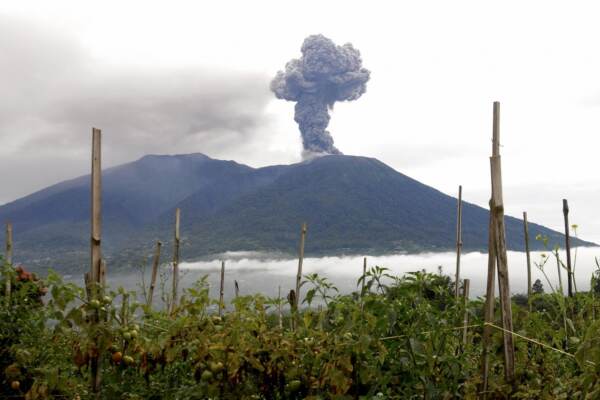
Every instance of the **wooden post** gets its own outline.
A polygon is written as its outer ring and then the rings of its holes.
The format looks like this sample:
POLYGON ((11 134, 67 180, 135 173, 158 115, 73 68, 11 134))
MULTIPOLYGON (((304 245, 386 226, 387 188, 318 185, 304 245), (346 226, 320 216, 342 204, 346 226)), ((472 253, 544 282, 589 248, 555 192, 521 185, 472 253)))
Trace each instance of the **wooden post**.
MULTIPOLYGON (((90 301, 96 298, 100 295, 99 290, 102 279, 101 234, 101 211, 102 207, 101 202, 102 198, 101 177, 101 130, 96 128, 92 128, 92 148, 91 171, 91 261, 89 277, 89 282, 91 286, 88 292, 91 296, 90 301)), ((99 353, 90 357, 90 367, 92 392, 98 394, 100 390, 100 358, 99 353)), ((92 317, 93 323, 98 323, 99 316, 97 310, 92 317)), ((98 338, 94 338, 95 347, 97 347, 98 338)))
POLYGON ((366 283, 366 279, 367 261, 367 257, 364 257, 363 262, 363 270, 362 281, 361 294, 361 298, 364 296, 366 283))
POLYGON ((225 261, 222 261, 221 265, 220 286, 219 308, 219 317, 222 317, 224 306, 224 289, 225 269, 225 261))
POLYGON ((179 267, 179 259, 180 237, 180 210, 181 209, 177 208, 175 218, 174 242, 173 261, 173 275, 172 300, 172 304, 171 313, 176 309, 178 298, 179 267))
POLYGON ((463 286, 463 305, 464 309, 463 328, 463 341, 462 339, 463 347, 463 351, 466 347, 467 343, 467 338, 468 330, 467 326, 469 322, 468 307, 469 297, 469 293, 470 279, 464 279, 463 286))
POLYGON ((301 229, 301 234, 299 250, 299 256, 298 269, 296 279, 295 300, 296 310, 301 303, 300 288, 302 276, 302 272, 304 253, 305 239, 307 232, 307 224, 303 222, 301 229))
POLYGON ((282 309, 281 290, 281 286, 278 286, 278 317, 279 327, 282 331, 283 327, 283 314, 282 309))
POLYGON ((567 262, 568 286, 568 296, 573 297, 573 278, 571 259, 571 254, 570 231, 569 220, 568 216, 569 212, 569 208, 567 199, 563 199, 563 210, 565 229, 565 243, 567 262))
POLYGON ((239 286, 237 280, 234 280, 234 285, 235 295, 236 299, 239 295, 239 286))
MULTIPOLYGON (((7 223, 6 226, 6 255, 5 253, 6 258, 5 260, 7 265, 12 269, 12 263, 13 241, 13 231, 11 223, 7 223)), ((5 287, 5 294, 8 306, 10 300, 12 287, 12 274, 7 273, 5 287)))
POLYGON ((525 246, 527 267, 527 279, 528 287, 527 291, 529 312, 533 311, 532 310, 532 301, 531 303, 532 295, 532 287, 531 264, 530 253, 529 240, 529 236, 528 223, 527 212, 523 212, 524 237, 525 242, 525 246))
POLYGON ((497 267, 499 283, 499 290, 502 314, 503 327, 505 367, 505 377, 507 382, 513 383, 514 379, 514 344, 512 334, 513 328, 509 278, 505 232, 503 197, 501 166, 499 130, 500 116, 500 102, 494 102, 493 131, 493 146, 492 157, 490 158, 492 185, 492 192, 493 208, 492 212, 494 219, 494 235, 496 251, 497 267))
POLYGON ((150 309, 152 307, 153 297, 153 293, 155 288, 160 260, 160 256, 162 243, 157 240, 154 254, 152 266, 152 271, 151 280, 147 297, 147 305, 150 309))
POLYGON ((91 184, 91 261, 90 276, 93 286, 100 282, 101 239, 101 202, 102 198, 101 193, 101 131, 93 127, 92 134, 92 161, 91 184))
POLYGON ((459 294, 460 268, 460 261, 462 245, 462 185, 460 185, 459 190, 457 208, 457 214, 456 237, 456 265, 455 288, 455 296, 458 300, 459 294))
MULTIPOLYGON (((482 398, 486 400, 489 377, 489 358, 491 342, 492 327, 487 324, 494 323, 495 294, 496 261, 494 231, 494 218, 491 211, 490 212, 489 221, 488 248, 488 271, 487 276, 486 299, 484 306, 484 320, 486 324, 483 329, 482 343, 483 347, 482 356, 482 380, 481 391, 483 394, 482 398)), ((493 203, 490 199, 490 210, 494 209, 493 208, 493 203)))

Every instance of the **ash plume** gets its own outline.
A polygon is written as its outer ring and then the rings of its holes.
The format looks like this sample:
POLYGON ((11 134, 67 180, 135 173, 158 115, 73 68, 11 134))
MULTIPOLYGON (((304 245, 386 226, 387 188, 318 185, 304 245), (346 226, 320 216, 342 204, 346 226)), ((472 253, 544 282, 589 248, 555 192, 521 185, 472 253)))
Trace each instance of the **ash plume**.
POLYGON ((301 48, 302 57, 298 59, 293 59, 286 64, 285 71, 279 71, 271 83, 271 89, 277 98, 296 102, 294 119, 298 123, 302 138, 305 156, 316 153, 335 154, 342 154, 333 144, 333 138, 326 129, 330 119, 329 111, 336 101, 350 101, 358 99, 366 90, 366 84, 370 76, 370 71, 362 67, 360 52, 349 43, 342 46, 335 45, 333 41, 320 34, 310 36, 305 39, 301 48))

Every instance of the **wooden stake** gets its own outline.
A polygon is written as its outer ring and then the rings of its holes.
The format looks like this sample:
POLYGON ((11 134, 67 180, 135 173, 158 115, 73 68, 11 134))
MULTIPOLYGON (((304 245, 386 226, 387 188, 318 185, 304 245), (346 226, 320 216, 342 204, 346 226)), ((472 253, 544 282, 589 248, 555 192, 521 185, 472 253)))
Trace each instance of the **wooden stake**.
POLYGON ((523 212, 524 237, 525 242, 525 246, 527 266, 527 277, 528 287, 527 291, 529 312, 533 311, 532 310, 532 287, 531 264, 529 243, 529 236, 528 223, 527 212, 523 212))
POLYGON ((278 317, 279 327, 282 331, 283 327, 283 316, 281 298, 281 286, 278 286, 278 317))
POLYGON ((500 116, 500 102, 494 102, 493 135, 493 147, 492 156, 490 160, 491 167, 493 208, 492 212, 494 219, 494 235, 496 250, 497 265, 499 284, 499 290, 502 313, 504 345, 505 367, 505 379, 511 384, 514 380, 514 346, 512 334, 513 329, 510 290, 505 232, 501 166, 499 130, 500 116))
POLYGON ((464 309, 463 328, 463 351, 466 347, 467 343, 467 338, 468 330, 467 326, 469 322, 468 308, 470 279, 464 279, 463 286, 463 305, 464 309))
MULTIPOLYGON (((89 281, 90 287, 88 291, 91 301, 100 295, 99 291, 102 280, 101 243, 101 212, 102 208, 101 167, 101 129, 92 128, 92 148, 91 171, 91 261, 89 277, 89 281)), ((100 355, 93 355, 90 359, 91 384, 93 393, 99 394, 100 390, 101 375, 100 364, 100 355)), ((97 310, 92 316, 93 323, 98 323, 99 317, 97 310)), ((98 338, 94 338, 94 347, 98 347, 98 338)))
POLYGON ((174 311, 177 305, 178 297, 179 268, 179 259, 180 237, 180 210, 181 209, 177 208, 175 218, 174 242, 173 261, 173 277, 172 300, 172 307, 171 312, 175 312, 174 311))
POLYGON ((152 271, 151 280, 148 293, 147 301, 147 305, 150 309, 152 306, 153 298, 153 294, 156 284, 157 277, 160 260, 160 256, 162 243, 157 240, 154 254, 152 266, 152 271))
POLYGON ((301 303, 300 288, 302 276, 302 272, 304 253, 305 242, 305 238, 307 233, 307 224, 303 222, 301 229, 301 234, 299 250, 299 256, 298 269, 296 279, 295 300, 296 310, 301 303))
POLYGON ((462 187, 460 184, 459 189, 457 208, 457 214, 456 237, 456 265, 455 288, 455 296, 458 300, 459 294, 460 268, 460 261, 462 245, 462 187))
POLYGON ((563 210, 565 229, 565 243, 567 262, 568 286, 568 296, 573 297, 573 278, 571 259, 571 251, 570 234, 569 217, 568 219, 569 212, 569 208, 567 199, 563 199, 563 210))
POLYGON ((237 280, 234 280, 234 285, 235 295, 236 299, 239 295, 239 286, 237 280))
POLYGON ((225 261, 222 261, 221 265, 220 286, 219 308, 219 317, 222 317, 224 306, 224 289, 225 269, 225 261))
POLYGON ((363 262, 363 270, 362 281, 361 294, 361 298, 364 296, 366 283, 366 279, 367 261, 367 257, 364 257, 363 262))
MULTIPOLYGON (((490 212, 489 223, 488 246, 488 268, 486 294, 486 298, 484 312, 484 321, 487 323, 494 323, 495 294, 496 259, 495 249, 496 249, 494 237, 494 218, 491 211, 490 212)), ((489 377, 489 358, 491 342, 492 327, 486 324, 483 329, 482 343, 483 347, 482 356, 482 384, 481 389, 483 399, 487 399, 487 393, 489 377)), ((490 199, 490 210, 494 208, 490 199)))
MULTIPOLYGON (((5 253, 6 258, 5 260, 7 265, 12 269, 12 263, 13 241, 13 231, 11 223, 7 223, 6 226, 6 255, 5 253)), ((5 294, 8 306, 10 300, 12 287, 12 278, 10 273, 7 273, 5 287, 5 294)))

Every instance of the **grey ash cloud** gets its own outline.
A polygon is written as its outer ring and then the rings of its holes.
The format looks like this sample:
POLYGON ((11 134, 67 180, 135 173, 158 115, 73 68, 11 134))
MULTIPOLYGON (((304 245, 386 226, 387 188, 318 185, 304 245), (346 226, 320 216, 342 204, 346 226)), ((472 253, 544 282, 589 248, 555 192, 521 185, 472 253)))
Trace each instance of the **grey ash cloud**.
POLYGON ((313 35, 306 38, 301 48, 302 55, 301 59, 293 59, 286 64, 285 71, 279 71, 271 83, 271 89, 275 94, 277 98, 296 102, 295 109, 295 120, 298 124, 300 129, 305 153, 341 154, 339 150, 334 146, 332 137, 326 129, 330 119, 329 111, 337 101, 350 101, 358 99, 366 90, 366 84, 370 76, 370 71, 362 67, 360 52, 349 43, 339 46, 329 39, 322 35, 313 35))
POLYGON ((1 204, 60 179, 86 172, 91 126, 104 130, 104 153, 108 164, 128 161, 147 153, 180 153, 203 152, 217 157, 232 148, 243 148, 268 122, 264 110, 271 98, 268 88, 268 75, 194 68, 162 69, 149 65, 141 67, 124 67, 99 63, 75 38, 50 27, 24 20, 0 16, 0 86, 2 90, 0 101, 0 168, 12 174, 0 174, 1 204))

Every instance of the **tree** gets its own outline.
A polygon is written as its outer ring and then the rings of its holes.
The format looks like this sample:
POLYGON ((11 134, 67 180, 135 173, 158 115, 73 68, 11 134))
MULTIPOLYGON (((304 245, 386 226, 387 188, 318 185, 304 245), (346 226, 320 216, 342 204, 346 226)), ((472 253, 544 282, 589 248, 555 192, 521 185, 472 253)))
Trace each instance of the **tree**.
POLYGON ((544 290, 542 282, 541 283, 540 279, 536 279, 532 286, 532 290, 534 294, 543 294, 544 292, 544 290))

